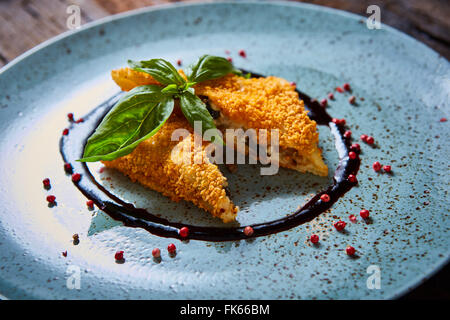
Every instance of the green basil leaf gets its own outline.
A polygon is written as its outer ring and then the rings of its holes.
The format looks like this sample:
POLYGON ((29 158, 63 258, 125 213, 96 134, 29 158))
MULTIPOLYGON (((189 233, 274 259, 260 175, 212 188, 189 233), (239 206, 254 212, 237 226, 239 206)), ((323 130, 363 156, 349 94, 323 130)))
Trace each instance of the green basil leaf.
POLYGON ((84 150, 83 158, 77 161, 86 162, 93 162, 101 160, 109 161, 128 154, 132 152, 139 143, 155 134, 161 127, 169 117, 173 110, 174 106, 174 102, 172 97, 168 97, 161 93, 161 87, 154 85, 138 86, 123 96, 108 113, 88 140, 84 150))
POLYGON ((202 81, 214 79, 222 77, 230 73, 241 73, 241 71, 234 68, 231 62, 224 58, 216 56, 204 55, 198 60, 197 64, 192 67, 190 75, 188 77, 189 82, 202 82, 202 81))
MULTIPOLYGON (((214 121, 207 109, 206 106, 199 97, 196 96, 191 90, 183 92, 180 96, 180 107, 184 115, 192 127, 194 128, 194 121, 201 121, 202 125, 202 135, 206 130, 213 129, 217 131, 214 121)), ((220 144, 224 144, 224 143, 219 132, 215 132, 217 133, 213 136, 213 142, 217 142, 220 144)))
POLYGON ((147 61, 136 61, 128 60, 129 67, 134 70, 144 72, 149 74, 156 80, 162 84, 167 85, 172 84, 181 85, 185 83, 184 77, 182 77, 171 63, 163 59, 152 59, 147 61))

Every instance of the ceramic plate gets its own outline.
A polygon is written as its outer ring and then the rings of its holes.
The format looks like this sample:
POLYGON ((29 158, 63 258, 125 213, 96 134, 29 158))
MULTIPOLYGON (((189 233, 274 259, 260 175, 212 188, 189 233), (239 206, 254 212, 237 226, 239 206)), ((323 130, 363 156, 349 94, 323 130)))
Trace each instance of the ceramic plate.
MULTIPOLYGON (((59 298, 234 299, 373 299, 397 297, 419 284, 448 261, 450 247, 448 207, 449 124, 439 120, 448 116, 450 86, 448 62, 426 46, 384 25, 379 29, 368 29, 362 17, 322 7, 290 3, 252 3, 238 2, 154 7, 107 18, 46 42, 15 60, 0 71, 0 204, 0 291, 6 298, 59 298), (226 56, 227 49, 236 66, 262 74, 279 76, 295 82, 301 90, 319 100, 334 91, 335 100, 329 101, 328 111, 333 117, 346 119, 356 141, 361 134, 370 134, 377 140, 373 148, 362 143, 359 184, 338 201, 331 209, 310 222, 280 233, 248 240, 228 242, 183 241, 155 236, 141 229, 127 228, 97 209, 92 211, 86 209, 86 198, 77 190, 64 170, 58 144, 62 130, 68 125, 66 114, 72 111, 77 119, 119 91, 110 78, 110 70, 126 65, 127 59, 166 58, 174 63, 181 58, 184 67, 205 53, 226 56), (350 82, 357 104, 348 103, 350 93, 337 93, 334 89, 346 82, 350 82), (374 161, 392 165, 392 174, 375 173, 371 166, 374 161), (340 218, 348 223, 345 233, 335 231, 332 223, 340 218), (172 241, 178 248, 176 257, 169 257, 165 248, 172 241), (153 261, 151 250, 156 247, 162 248, 162 261, 153 261), (125 250, 125 263, 115 263, 115 250, 125 250), (363 221, 358 214, 362 207, 371 211, 371 220, 363 221), (49 208, 45 199, 50 193, 56 196, 57 206, 49 208), (312 246, 307 239, 314 233, 320 236, 320 245, 312 246), (347 244, 355 247, 358 255, 352 259, 345 252, 347 244), (44 190, 41 180, 51 178, 51 190, 44 190), (71 243, 74 232, 81 236, 78 246, 71 243), (355 224, 348 220, 350 213, 359 216, 355 224), (241 48, 247 52, 246 59, 238 55, 241 48), (373 277, 379 277, 379 287, 373 277)), ((282 169, 276 176, 259 176, 259 166, 243 165, 234 176, 226 172, 235 203, 241 207, 238 223, 251 224, 284 217, 332 182, 338 158, 329 129, 320 126, 320 144, 331 173, 326 179, 282 169)), ((120 197, 170 220, 200 225, 221 225, 206 213, 185 202, 173 203, 157 193, 132 183, 118 173, 107 171, 100 175, 93 164, 91 168, 102 183, 120 197)))

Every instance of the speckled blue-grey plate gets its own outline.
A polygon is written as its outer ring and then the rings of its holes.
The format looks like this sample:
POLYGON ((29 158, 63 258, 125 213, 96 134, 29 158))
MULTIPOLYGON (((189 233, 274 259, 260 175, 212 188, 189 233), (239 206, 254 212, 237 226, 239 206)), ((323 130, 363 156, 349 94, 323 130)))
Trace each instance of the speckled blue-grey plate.
MULTIPOLYGON (((0 216, 0 293, 9 298, 168 298, 299 299, 390 298, 398 296, 417 285, 441 267, 449 258, 449 128, 448 122, 439 121, 449 113, 450 67, 446 60, 422 44, 384 25, 380 29, 369 30, 361 17, 321 7, 288 3, 246 3, 241 2, 169 6, 145 9, 105 19, 42 44, 0 70, 0 216), (110 70, 125 65, 127 59, 165 57, 173 62, 182 58, 184 67, 204 53, 224 55, 228 49, 236 66, 264 74, 280 76, 297 83, 301 90, 316 98, 322 98, 345 82, 351 83, 358 104, 348 104, 349 93, 335 93, 335 100, 329 101, 329 111, 334 117, 345 118, 355 138, 364 133, 376 137, 376 147, 363 146, 359 183, 327 212, 310 222, 287 231, 249 241, 226 242, 180 241, 155 236, 143 230, 125 227, 98 210, 87 211, 84 197, 74 186, 63 170, 58 144, 62 130, 67 126, 66 114, 73 111, 77 119, 119 90, 109 77, 110 70), (350 223, 349 214, 357 215, 362 207, 371 210, 371 221, 350 223), (392 165, 393 175, 375 173, 370 166, 375 160, 392 165), (349 222, 345 233, 336 232, 331 224, 339 218, 349 222), (125 250, 126 263, 119 264, 114 261, 115 250, 125 250), (150 254, 154 247, 162 248, 162 262, 155 262, 150 254), (169 257, 165 249, 173 241, 179 250, 175 257, 169 257), (320 245, 314 247, 306 240, 313 232, 320 236, 320 245), (344 253, 347 244, 357 248, 357 258, 351 258, 344 253), (50 193, 56 196, 57 206, 49 209, 45 199, 50 193), (47 191, 41 186, 44 177, 51 178, 52 189, 47 191), (78 246, 71 243, 74 232, 81 236, 78 246), (239 49, 246 50, 247 58, 239 57, 239 49), (381 283, 377 290, 375 279, 379 274, 381 283), (67 250, 67 258, 60 253, 67 250)), ((292 212, 314 194, 329 185, 338 160, 329 129, 320 127, 320 144, 331 173, 326 179, 281 169, 278 175, 261 177, 257 166, 242 166, 234 176, 227 173, 235 203, 242 208, 237 221, 243 224, 261 222, 281 217, 292 212)), ((157 193, 131 183, 120 174, 106 171, 97 178, 121 197, 171 220, 203 225, 222 225, 188 203, 173 203, 157 193)))

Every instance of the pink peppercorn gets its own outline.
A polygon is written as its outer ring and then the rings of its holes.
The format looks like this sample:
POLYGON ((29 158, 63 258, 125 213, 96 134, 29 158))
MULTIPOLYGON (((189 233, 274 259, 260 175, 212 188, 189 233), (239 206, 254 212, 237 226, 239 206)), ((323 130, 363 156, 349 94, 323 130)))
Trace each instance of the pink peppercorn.
POLYGON ((348 154, 349 158, 352 159, 356 159, 357 158, 357 154, 353 151, 350 151, 348 154))
POLYGON ((64 167, 65 172, 70 173, 72 172, 72 167, 70 163, 66 163, 65 162, 64 167))
POLYGON ((239 53, 240 56, 244 58, 246 58, 246 52, 244 50, 240 50, 239 53))
POLYGON ((341 87, 337 87, 336 90, 337 91, 340 93, 343 93, 344 91, 341 87))
POLYGON ((352 256, 354 255, 356 251, 354 247, 350 246, 349 245, 346 249, 346 251, 347 255, 352 256))
POLYGON ((167 249, 170 254, 172 254, 176 252, 176 246, 172 243, 168 245, 167 249))
POLYGON ((372 164, 373 170, 377 172, 381 170, 381 166, 380 162, 376 161, 372 164))
POLYGON ((360 145, 356 143, 352 144, 350 148, 356 152, 359 152, 360 150, 360 145))
POLYGON ((296 87, 296 82, 291 82, 290 85, 294 87, 296 87))
POLYGON ((79 182, 81 179, 81 174, 77 173, 73 173, 75 174, 72 174, 72 181, 75 182, 79 182))
POLYGON ((330 200, 330 196, 327 194, 322 194, 320 197, 320 199, 324 202, 329 202, 330 200))
POLYGON ((446 122, 447 120, 447 118, 442 118, 441 117, 440 122, 446 122))
POLYGON ((366 142, 368 137, 367 135, 363 134, 360 136, 360 139, 364 142, 366 142))
POLYGON ((353 214, 349 216, 349 220, 352 222, 356 222, 357 219, 355 215, 354 216, 353 214))
POLYGON ((116 261, 122 261, 124 258, 124 251, 118 251, 114 254, 116 255, 114 256, 116 261))
POLYGON ((343 86, 343 88, 344 90, 349 91, 351 90, 350 84, 349 83, 345 83, 343 86))
POLYGON ((152 256, 155 258, 160 258, 161 255, 160 250, 159 248, 154 248, 152 251, 152 256))
POLYGON ((67 251, 63 251, 65 252, 62 252, 62 255, 65 257, 67 257, 67 251))
POLYGON ((319 242, 319 236, 315 234, 311 235, 310 239, 311 243, 315 244, 319 242))
POLYGON ((356 101, 356 97, 352 95, 353 96, 350 96, 348 100, 350 104, 354 104, 356 101))
POLYGON ((346 124, 346 120, 344 119, 340 119, 339 122, 340 125, 344 126, 346 124))
POLYGON ((62 133, 64 135, 68 135, 69 131, 69 129, 65 128, 62 133))
POLYGON ((320 102, 321 107, 325 108, 327 105, 327 99, 322 99, 320 102))
POLYGON ((348 181, 352 183, 356 183, 357 181, 357 179, 355 175, 351 174, 348 176, 348 181))
POLYGON ((231 57, 227 57, 227 59, 231 64, 232 62, 232 58, 231 57))
POLYGON ((368 136, 365 142, 370 145, 372 145, 374 142, 374 138, 372 136, 368 136))
POLYGON ((49 188, 50 186, 50 179, 48 178, 46 178, 42 181, 45 188, 49 188))
POLYGON ((54 195, 48 195, 46 198, 47 201, 52 204, 53 203, 55 202, 56 198, 54 195))
POLYGON ((347 224, 343 221, 336 221, 338 222, 334 223, 334 228, 335 226, 336 230, 341 231, 345 229, 346 225, 347 224))
POLYGON ((329 93, 328 96, 328 97, 330 100, 334 100, 334 94, 333 93, 329 93))
POLYGON ((383 168, 384 171, 388 173, 392 172, 391 171, 391 166, 389 165, 384 165, 383 168))
POLYGON ((94 207, 94 201, 92 200, 88 200, 86 203, 86 204, 89 209, 93 209, 94 207))
POLYGON ((253 235, 254 231, 252 227, 248 226, 244 228, 244 234, 247 236, 249 236, 253 235))
POLYGON ((364 209, 360 211, 360 215, 363 219, 367 219, 368 218, 370 213, 369 214, 369 210, 364 209))
POLYGON ((68 113, 67 116, 69 120, 69 121, 73 121, 74 120, 74 116, 73 113, 68 113))
POLYGON ((177 65, 180 66, 182 65, 182 61, 180 60, 181 59, 177 60, 177 65))
POLYGON ((351 137, 352 133, 350 130, 349 130, 345 131, 345 132, 343 136, 348 139, 349 138, 351 137))
POLYGON ((84 122, 84 119, 82 118, 78 119, 76 122, 77 124, 80 123, 84 122))
POLYGON ((189 235, 189 229, 186 227, 182 227, 179 231, 179 233, 180 237, 185 238, 189 235))

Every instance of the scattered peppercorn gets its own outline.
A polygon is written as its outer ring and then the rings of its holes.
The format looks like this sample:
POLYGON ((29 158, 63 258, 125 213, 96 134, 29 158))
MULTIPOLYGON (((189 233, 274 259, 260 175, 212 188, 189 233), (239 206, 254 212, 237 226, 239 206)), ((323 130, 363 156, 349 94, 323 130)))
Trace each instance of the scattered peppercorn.
POLYGON ((231 63, 232 62, 232 58, 231 57, 227 57, 227 60, 231 63))
POLYGON ((161 255, 160 250, 159 248, 154 248, 152 251, 152 256, 155 258, 160 258, 161 255))
POLYGON ((353 96, 350 96, 348 100, 350 104, 355 104, 356 100, 356 97, 352 95, 353 96))
POLYGON ((290 85, 294 87, 296 87, 296 82, 291 82, 290 85))
POLYGON ((244 50, 240 50, 239 53, 240 56, 244 58, 246 58, 246 52, 244 50))
POLYGON ((93 209, 94 207, 94 201, 92 200, 88 200, 86 203, 86 204, 89 209, 93 209))
POLYGON ((357 152, 361 151, 360 150, 360 145, 357 143, 353 143, 355 144, 352 144, 350 148, 354 151, 357 152))
POLYGON ((334 223, 334 228, 335 226, 336 230, 341 231, 345 229, 346 225, 347 224, 343 221, 338 221, 334 223))
POLYGON ((48 195, 46 198, 47 201, 51 204, 55 203, 56 197, 53 195, 48 195))
POLYGON ((118 251, 114 254, 116 255, 114 256, 116 261, 122 261, 124 258, 124 251, 118 251))
POLYGON ((344 91, 341 87, 337 87, 336 90, 337 91, 340 93, 343 93, 344 91))
POLYGON ((320 102, 321 107, 325 108, 327 105, 327 99, 322 99, 320 102))
POLYGON ((354 255, 356 251, 354 247, 350 246, 349 245, 346 249, 346 251, 347 255, 352 256, 354 255))
POLYGON ((72 173, 72 167, 70 163, 65 163, 64 165, 64 169, 66 173, 72 173))
POLYGON ((43 186, 48 189, 50 188, 50 180, 49 178, 45 178, 42 182, 43 182, 43 186))
POLYGON ((333 93, 329 93, 328 96, 328 97, 330 100, 334 100, 334 94, 333 93))
POLYGON ((349 83, 345 83, 343 86, 343 88, 344 90, 349 91, 351 90, 350 84, 349 83))
POLYGON ((253 235, 254 231, 252 227, 248 226, 244 228, 244 234, 247 236, 249 236, 253 235))
POLYGON ((324 202, 329 202, 330 200, 330 196, 327 194, 322 194, 320 197, 320 199, 324 202))
POLYGON ((168 245, 167 249, 170 254, 174 254, 176 251, 176 246, 172 243, 168 245))
POLYGON ((356 222, 357 219, 355 215, 351 214, 353 215, 349 215, 349 220, 352 222, 356 222))
POLYGON ((64 135, 68 135, 69 131, 69 129, 65 128, 62 133, 64 135))
POLYGON ((346 130, 348 131, 345 131, 343 136, 348 139, 349 138, 351 137, 352 133, 350 130, 346 130))
POLYGON ((377 172, 381 170, 381 166, 380 162, 376 161, 372 164, 373 170, 377 172))
POLYGON ((348 181, 352 183, 356 183, 357 181, 357 179, 355 175, 351 174, 348 176, 348 181))
POLYGON ((182 61, 180 60, 181 59, 177 60, 177 65, 180 66, 182 65, 182 61))
POLYGON ((85 119, 81 118, 77 120, 76 121, 77 124, 80 123, 84 122, 84 120, 85 119))
POLYGON ((62 252, 62 255, 65 257, 67 257, 67 251, 63 251, 65 252, 62 252))
POLYGON ((349 158, 352 159, 356 159, 357 158, 357 154, 353 151, 350 151, 348 154, 349 158))
POLYGON ((360 215, 363 219, 367 219, 368 218, 370 213, 369 214, 369 210, 364 209, 360 211, 360 215))
POLYGON ((310 239, 311 243, 315 244, 319 242, 319 236, 315 234, 311 235, 310 239))
POLYGON ((360 136, 360 139, 364 142, 366 142, 368 137, 367 135, 363 134, 360 136))
POLYGON ((186 227, 182 227, 179 231, 179 233, 180 237, 185 238, 189 235, 189 229, 186 227))
POLYGON ((73 121, 74 120, 74 116, 73 113, 68 113, 67 116, 69 120, 69 121, 73 121))
POLYGON ((81 179, 81 174, 77 173, 73 173, 72 176, 72 181, 75 182, 79 182, 81 179))
POLYGON ((447 122, 447 118, 442 118, 441 117, 440 122, 447 122))
POLYGON ((388 173, 392 172, 391 171, 391 166, 389 165, 384 165, 383 168, 384 171, 388 173))
POLYGON ((372 145, 374 142, 374 138, 372 136, 368 136, 365 142, 370 145, 372 145))

